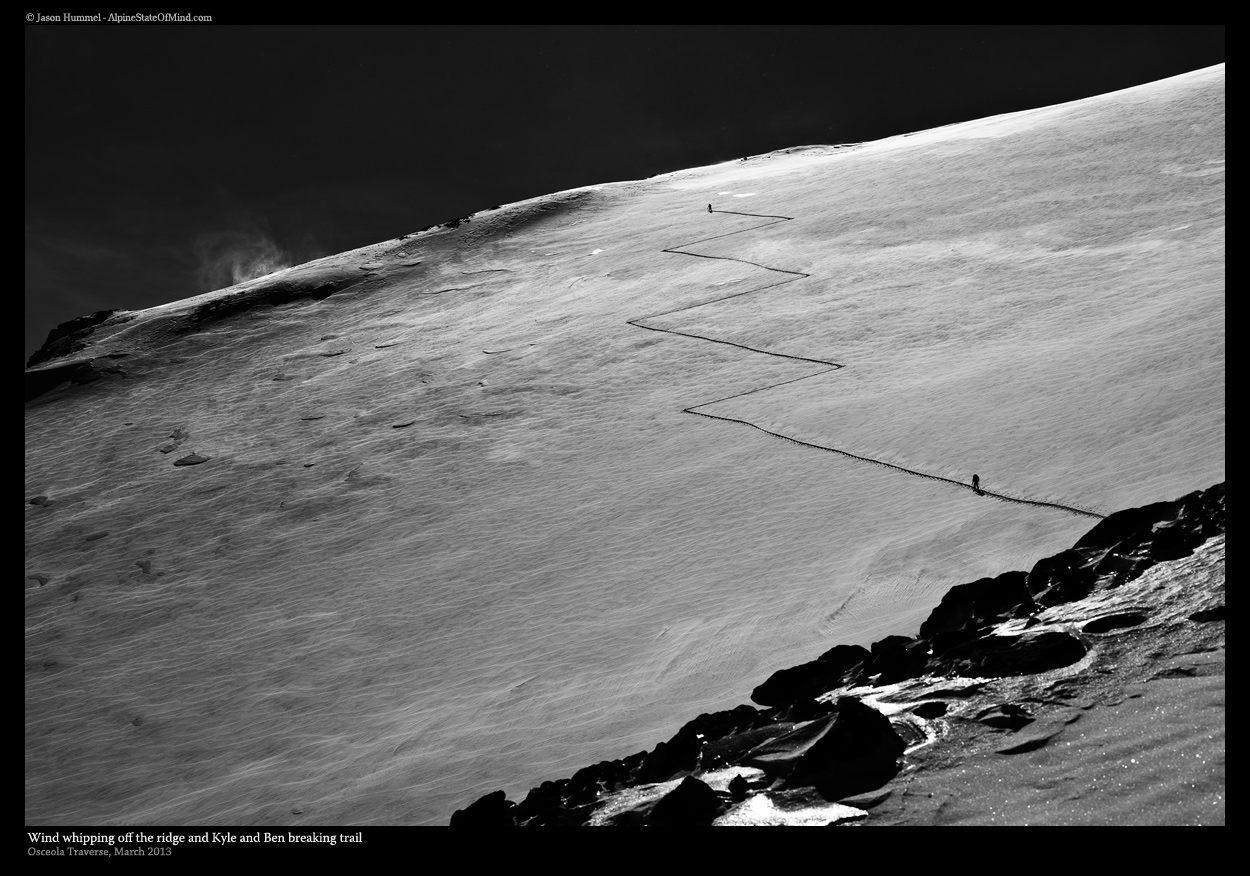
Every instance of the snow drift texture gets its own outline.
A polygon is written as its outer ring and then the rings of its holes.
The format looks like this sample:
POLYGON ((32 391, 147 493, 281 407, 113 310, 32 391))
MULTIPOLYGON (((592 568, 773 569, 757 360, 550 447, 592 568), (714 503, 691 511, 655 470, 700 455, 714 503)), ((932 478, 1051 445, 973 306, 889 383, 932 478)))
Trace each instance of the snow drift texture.
POLYGON ((26 577, 26 819, 28 823, 445 823, 452 809, 501 786, 516 792, 583 765, 647 747, 693 715, 739 704, 776 669, 809 659, 813 642, 870 643, 890 634, 912 635, 951 585, 1026 567, 1071 545, 1102 513, 1179 496, 1224 480, 1224 66, 1108 95, 860 145, 800 148, 641 181, 596 186, 534 199, 159 308, 104 314, 65 331, 55 352, 26 373, 27 496, 26 577), (975 472, 988 496, 967 487, 975 472))

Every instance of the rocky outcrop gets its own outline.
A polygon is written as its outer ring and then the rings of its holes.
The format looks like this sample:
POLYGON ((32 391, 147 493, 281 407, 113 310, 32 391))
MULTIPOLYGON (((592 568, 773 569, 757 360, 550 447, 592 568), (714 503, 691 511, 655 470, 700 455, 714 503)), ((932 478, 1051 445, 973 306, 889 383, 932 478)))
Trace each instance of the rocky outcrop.
MULTIPOLYGON (((453 815, 453 825, 478 826, 586 825, 607 794, 682 779, 660 799, 625 809, 602 824, 704 825, 756 793, 813 793, 831 802, 879 789, 897 773, 905 751, 922 734, 901 715, 891 719, 854 696, 840 696, 832 703, 828 694, 841 688, 870 689, 928 676, 953 680, 928 692, 927 700, 907 710, 912 722, 935 719, 948 713, 943 700, 971 697, 992 679, 1030 676, 1074 666, 1087 656, 1086 636, 1114 636, 1148 621, 1144 611, 1112 611, 1072 629, 1046 628, 1035 616, 1049 608, 1124 586, 1158 563, 1187 556, 1210 538, 1225 532, 1225 484, 1174 500, 1121 511, 1106 517, 1068 550, 1037 562, 1029 572, 1013 571, 952 587, 922 625, 918 637, 890 636, 870 646, 837 645, 811 661, 774 673, 751 693, 763 710, 749 705, 698 716, 652 750, 581 769, 570 778, 542 784, 515 806, 498 790, 453 815), (740 773, 718 791, 696 777, 734 766, 760 777, 749 781, 740 773), (1009 620, 1011 632, 999 630, 1009 620)), ((1001 702, 979 710, 973 721, 993 730, 1014 733, 1035 721, 1033 711, 1021 703, 1001 702)), ((1215 623, 1224 619, 1223 605, 1189 614, 1193 623, 1215 623)), ((1048 736, 1002 750, 1013 754, 1043 746, 1048 736)))
POLYGON ((990 635, 952 647, 931 659, 925 668, 928 673, 979 678, 993 678, 1029 675, 1066 667, 1080 660, 1086 654, 1086 648, 1080 640, 1066 632, 1048 631, 1017 636, 990 635))
POLYGON ((939 632, 948 632, 967 628, 976 629, 1007 617, 1032 613, 1036 606, 1027 584, 1028 574, 1014 570, 992 578, 984 578, 974 582, 953 587, 945 594, 941 602, 920 627, 920 637, 930 637, 939 632))
POLYGON ((514 822, 510 814, 515 804, 507 800, 504 791, 497 791, 479 799, 463 810, 457 810, 452 816, 449 826, 456 827, 489 828, 494 827, 513 826, 514 822))
POLYGON ((905 749, 904 741, 885 716, 852 697, 843 697, 838 700, 838 710, 828 729, 798 760, 784 784, 788 787, 814 786, 826 800, 835 800, 879 788, 897 773, 899 760, 905 749))
POLYGON ((842 683, 847 671, 861 664, 871 656, 869 650, 857 645, 839 645, 822 655, 814 661, 776 672, 752 691, 751 699, 758 704, 772 706, 788 706, 800 700, 809 699, 827 691, 842 683))
POLYGON ((672 791, 659 800, 651 810, 647 825, 654 826, 694 827, 710 825, 726 808, 717 794, 706 784, 692 777, 688 776, 672 791))
POLYGON ((83 349, 87 338, 92 334, 94 328, 107 320, 116 313, 117 309, 103 310, 62 323, 50 331, 45 343, 28 359, 27 368, 83 349))

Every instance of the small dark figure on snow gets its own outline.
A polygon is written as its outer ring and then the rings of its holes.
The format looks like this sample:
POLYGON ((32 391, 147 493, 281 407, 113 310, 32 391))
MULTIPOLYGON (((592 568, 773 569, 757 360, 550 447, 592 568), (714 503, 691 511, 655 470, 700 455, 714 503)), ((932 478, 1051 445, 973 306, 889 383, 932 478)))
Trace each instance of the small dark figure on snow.
POLYGON ((707 205, 707 207, 709 214, 713 212, 711 203, 707 205))
POLYGON ((972 477, 972 486, 975 492, 979 495, 983 495, 983 491, 979 488, 980 480, 978 475, 974 474, 972 477))

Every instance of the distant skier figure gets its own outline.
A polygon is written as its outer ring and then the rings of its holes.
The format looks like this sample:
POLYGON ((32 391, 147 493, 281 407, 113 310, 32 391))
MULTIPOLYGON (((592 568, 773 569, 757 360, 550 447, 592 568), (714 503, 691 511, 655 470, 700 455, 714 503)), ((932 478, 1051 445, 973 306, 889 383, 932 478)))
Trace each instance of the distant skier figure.
POLYGON ((983 491, 979 488, 980 480, 978 475, 974 474, 972 477, 972 486, 977 495, 983 495, 983 491))
POLYGON ((707 210, 710 214, 713 212, 711 203, 707 205, 707 210))

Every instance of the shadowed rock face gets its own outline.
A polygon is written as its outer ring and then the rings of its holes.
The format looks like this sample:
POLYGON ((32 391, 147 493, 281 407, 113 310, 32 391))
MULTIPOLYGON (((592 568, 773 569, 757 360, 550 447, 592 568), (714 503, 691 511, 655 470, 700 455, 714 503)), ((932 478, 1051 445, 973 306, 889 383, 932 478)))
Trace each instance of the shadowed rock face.
POLYGON ((1071 665, 1083 658, 1087 650, 1080 640, 1064 632, 1043 632, 1034 635, 1010 636, 990 636, 948 649, 929 663, 928 672, 943 672, 962 677, 991 678, 1035 674, 1071 665))
POLYGON ((504 791, 498 791, 482 797, 463 810, 458 810, 452 815, 450 826, 455 827, 485 828, 513 826, 514 822, 510 814, 515 804, 507 800, 504 791))
POLYGON ((111 317, 117 311, 113 309, 100 311, 62 323, 50 331, 44 345, 32 355, 27 363, 28 367, 80 350, 85 346, 85 339, 91 335, 93 328, 111 317))
POLYGON ((982 626, 999 616, 1021 611, 1028 614, 1035 606, 1027 583, 1028 575, 1022 572, 1008 572, 993 578, 984 578, 972 583, 955 586, 945 594, 940 604, 921 626, 920 633, 922 637, 938 633, 982 626))
POLYGON ((806 751, 796 764, 786 783, 788 787, 813 786, 827 799, 835 800, 880 787, 898 772, 898 760, 904 752, 905 743, 885 716, 852 697, 843 697, 838 700, 838 712, 827 732, 806 751))
POLYGON ((648 819, 648 825, 655 826, 692 827, 710 825, 714 819, 724 811, 725 807, 718 796, 709 786, 688 775, 676 788, 656 803, 652 810, 648 819))
POLYGON ((816 660, 793 668, 780 670, 752 691, 751 699, 757 703, 769 706, 787 706, 799 700, 811 698, 832 688, 840 683, 848 670, 860 664, 871 656, 869 651, 861 646, 849 645, 839 645, 824 654, 816 660))
MULTIPOLYGON (((723 813, 729 800, 740 806, 760 784, 737 777, 719 793, 692 775, 733 765, 759 770, 780 794, 808 788, 829 802, 878 789, 896 775, 907 744, 917 734, 854 697, 842 696, 833 704, 813 699, 850 682, 871 687, 929 675, 982 679, 1023 677, 1072 666, 1087 655, 1086 643, 1068 631, 1045 629, 1013 635, 995 634, 995 625, 1010 615, 1027 616, 1056 605, 1123 586, 1157 563, 1189 554, 1207 539, 1225 532, 1225 484, 1173 500, 1115 513, 1096 526, 1071 549, 1038 562, 1029 573, 1012 572, 951 588, 915 637, 890 636, 867 648, 837 645, 812 662, 775 673, 753 693, 753 700, 773 708, 761 710, 745 704, 724 712, 700 715, 655 749, 580 770, 570 779, 544 783, 514 807, 499 790, 454 815, 453 824, 537 826, 587 824, 604 793, 669 780, 685 774, 681 784, 658 801, 614 816, 613 824, 704 825, 723 813)), ((1036 721, 1032 710, 1017 703, 1002 702, 979 711, 974 720, 985 727, 1015 733, 1036 721)), ((1143 612, 1117 612, 1088 622, 1081 631, 1095 636, 1130 629, 1148 620, 1143 612)), ((935 719, 947 713, 946 703, 929 701, 909 710, 919 719, 935 719)), ((985 682, 930 691, 929 697, 967 697, 984 687, 985 682)), ((1026 753, 1046 745, 1048 735, 1002 749, 1003 754, 1026 753)), ((1193 623, 1213 623, 1224 619, 1223 606, 1190 614, 1193 623)))

